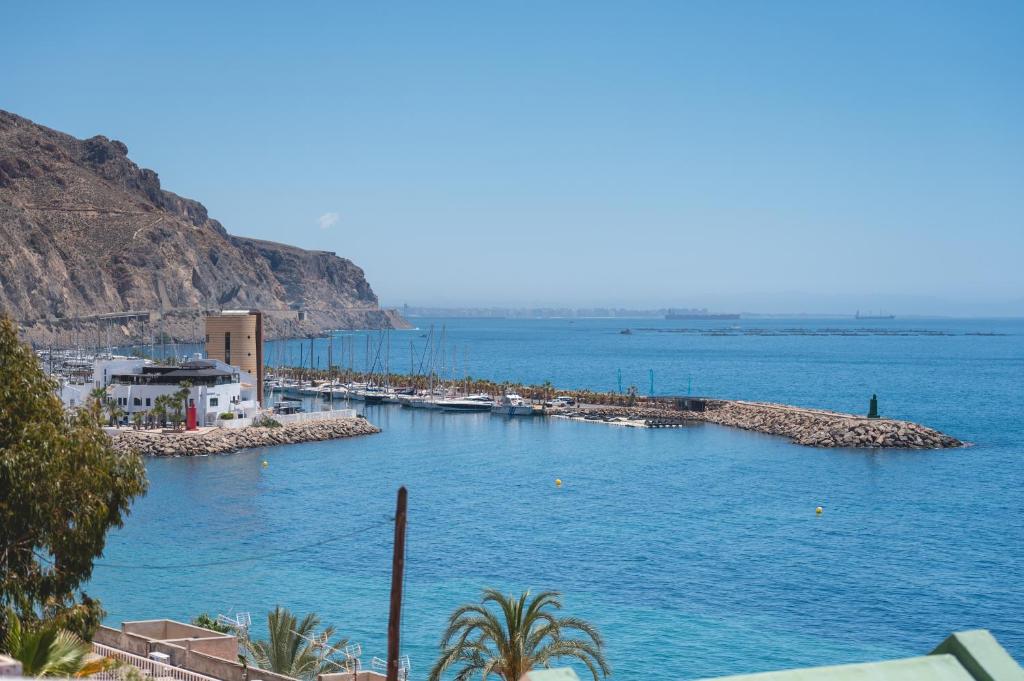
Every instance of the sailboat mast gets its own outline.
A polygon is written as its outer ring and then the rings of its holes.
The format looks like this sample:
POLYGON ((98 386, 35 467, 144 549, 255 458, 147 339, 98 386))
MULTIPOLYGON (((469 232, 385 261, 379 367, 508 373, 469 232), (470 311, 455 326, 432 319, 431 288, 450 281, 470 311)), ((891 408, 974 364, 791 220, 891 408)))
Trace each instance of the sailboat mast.
POLYGON ((384 335, 386 344, 385 351, 384 370, 385 378, 384 382, 386 386, 390 386, 390 367, 389 363, 390 355, 390 330, 385 328, 384 335))

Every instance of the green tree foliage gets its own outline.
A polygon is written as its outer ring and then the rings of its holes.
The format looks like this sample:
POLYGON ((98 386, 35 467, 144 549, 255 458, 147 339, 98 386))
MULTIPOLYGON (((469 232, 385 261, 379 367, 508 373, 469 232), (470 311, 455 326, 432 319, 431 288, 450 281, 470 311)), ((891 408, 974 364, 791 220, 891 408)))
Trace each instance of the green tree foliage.
POLYGON ((80 592, 81 585, 90 578, 94 560, 102 554, 108 529, 121 526, 133 499, 146 491, 145 468, 138 454, 117 452, 102 429, 103 415, 99 400, 91 400, 71 414, 65 414, 55 391, 55 383, 44 373, 31 349, 18 341, 16 324, 6 318, 0 318, 0 433, 0 641, 7 635, 9 608, 30 626, 43 616, 87 639, 103 614, 97 601, 80 592))
POLYGON ((7 633, 0 646, 5 653, 20 662, 24 677, 85 677, 114 667, 118 663, 110 658, 91 658, 91 646, 74 634, 62 628, 52 621, 39 624, 35 628, 24 627, 14 610, 8 610, 6 617, 8 624, 7 633))
POLYGON ((170 398, 173 411, 173 418, 175 425, 175 429, 180 428, 180 425, 184 418, 184 414, 187 407, 187 403, 192 385, 191 381, 186 381, 179 382, 179 388, 170 398))
POLYGON ((347 645, 347 639, 331 640, 335 633, 334 626, 329 626, 317 635, 316 629, 321 623, 319 617, 313 613, 308 614, 300 621, 288 610, 278 606, 268 614, 267 625, 269 636, 268 640, 250 640, 245 642, 247 656, 251 663, 260 668, 299 679, 313 680, 318 674, 341 671, 344 667, 343 657, 336 651, 347 645), (313 637, 326 642, 321 645, 312 643, 313 637))
POLYGON ((204 612, 192 619, 191 623, 196 626, 222 633, 233 633, 234 627, 223 624, 212 617, 208 613, 204 612))
POLYGON ((506 681, 516 681, 536 667, 546 668, 558 660, 573 658, 583 663, 597 681, 600 674, 607 677, 611 671, 603 655, 603 641, 597 630, 584 620, 571 617, 556 617, 550 610, 560 610, 562 606, 557 592, 542 592, 531 600, 528 590, 518 598, 488 589, 483 592, 481 604, 465 604, 454 611, 441 641, 441 655, 430 672, 429 681, 439 681, 447 670, 456 668, 455 681, 466 681, 478 675, 484 679, 494 675, 506 681))
POLYGON ((164 427, 167 421, 170 397, 169 395, 163 394, 154 398, 151 413, 160 428, 164 427))

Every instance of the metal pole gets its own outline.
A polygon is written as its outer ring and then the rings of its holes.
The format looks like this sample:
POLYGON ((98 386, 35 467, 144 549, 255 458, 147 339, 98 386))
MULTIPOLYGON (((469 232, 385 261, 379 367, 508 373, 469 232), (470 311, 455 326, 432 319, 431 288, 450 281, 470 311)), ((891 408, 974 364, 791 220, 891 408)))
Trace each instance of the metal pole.
POLYGON ((407 489, 403 486, 398 490, 395 523, 392 577, 390 600, 390 609, 388 625, 388 653, 386 681, 399 681, 400 630, 401 618, 401 605, 405 550, 405 536, 407 513, 407 489))

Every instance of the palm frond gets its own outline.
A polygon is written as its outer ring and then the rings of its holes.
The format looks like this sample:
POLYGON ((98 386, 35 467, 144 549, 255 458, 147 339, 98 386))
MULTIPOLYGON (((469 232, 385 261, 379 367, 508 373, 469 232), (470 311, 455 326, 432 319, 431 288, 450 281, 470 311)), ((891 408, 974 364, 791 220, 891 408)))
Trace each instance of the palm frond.
POLYGON ((256 667, 295 678, 312 681, 318 674, 337 670, 341 665, 335 659, 331 649, 344 647, 347 643, 347 638, 331 642, 336 630, 333 626, 328 626, 324 631, 326 643, 322 646, 311 641, 316 635, 316 629, 322 621, 315 613, 309 613, 300 620, 287 609, 278 606, 267 615, 268 640, 248 640, 245 645, 246 658, 256 667))
POLYGON ((452 614, 441 638, 440 655, 430 672, 429 681, 439 681, 446 671, 456 669, 455 681, 469 681, 479 675, 483 681, 495 675, 506 681, 518 681, 525 673, 538 666, 545 666, 562 658, 575 659, 587 667, 595 681, 612 673, 603 655, 603 640, 596 628, 584 620, 574 617, 557 618, 551 611, 561 610, 560 593, 553 591, 540 592, 531 599, 529 590, 517 596, 507 595, 493 589, 484 589, 480 603, 460 606, 452 614))

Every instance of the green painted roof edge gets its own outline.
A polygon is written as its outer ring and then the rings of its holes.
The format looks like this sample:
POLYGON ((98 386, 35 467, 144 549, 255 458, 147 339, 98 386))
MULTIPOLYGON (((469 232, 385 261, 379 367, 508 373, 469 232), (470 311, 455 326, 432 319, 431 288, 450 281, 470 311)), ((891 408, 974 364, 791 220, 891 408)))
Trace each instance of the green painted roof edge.
POLYGON ((930 655, 950 654, 956 657, 962 666, 978 681, 1024 681, 1024 671, 988 630, 980 629, 953 633, 931 652, 930 655))
POLYGON ((948 654, 930 655, 892 660, 790 669, 709 678, 703 681, 770 681, 812 681, 822 679, 829 681, 906 681, 910 679, 924 681, 970 681, 972 677, 955 656, 948 654))

